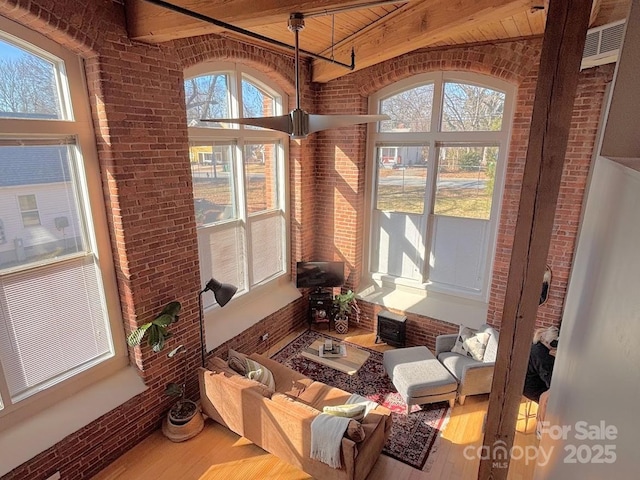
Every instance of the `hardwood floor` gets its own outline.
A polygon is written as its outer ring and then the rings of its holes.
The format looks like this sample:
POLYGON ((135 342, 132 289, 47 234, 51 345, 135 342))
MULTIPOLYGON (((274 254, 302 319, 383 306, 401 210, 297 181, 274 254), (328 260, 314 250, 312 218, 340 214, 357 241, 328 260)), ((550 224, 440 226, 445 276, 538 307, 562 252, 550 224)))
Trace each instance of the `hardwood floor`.
MULTIPOLYGON (((290 480, 311 479, 309 475, 289 465, 211 420, 206 420, 204 431, 194 438, 182 443, 174 443, 165 438, 158 430, 95 476, 92 480, 222 480, 232 479, 253 480, 276 479, 290 480)), ((480 458, 466 459, 481 446, 483 423, 488 404, 488 395, 469 396, 463 406, 456 403, 444 432, 438 440, 423 471, 419 471, 384 455, 380 456, 367 480, 433 480, 437 479, 456 480, 476 479, 480 458)), ((525 428, 525 403, 522 402, 514 446, 534 450, 538 443, 535 436, 535 418, 531 418, 526 422, 527 434, 521 433, 525 428)), ((332 334, 363 346, 381 351, 391 348, 383 344, 375 345, 375 334, 353 328, 347 335, 332 334)), ((535 461, 513 460, 507 477, 511 480, 527 480, 532 479, 535 461)), ((269 347, 269 354, 275 353, 291 339, 269 347)), ((535 403, 529 413, 535 416, 535 403)))

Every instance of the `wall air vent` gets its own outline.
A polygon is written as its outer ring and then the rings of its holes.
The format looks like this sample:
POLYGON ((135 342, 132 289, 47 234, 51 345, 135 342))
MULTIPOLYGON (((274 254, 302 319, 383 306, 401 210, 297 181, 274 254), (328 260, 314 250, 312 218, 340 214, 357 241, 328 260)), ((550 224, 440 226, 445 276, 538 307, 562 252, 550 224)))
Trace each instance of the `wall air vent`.
POLYGON ((620 21, 594 28, 588 30, 582 60, 581 69, 591 68, 600 65, 617 62, 620 48, 623 40, 625 28, 625 20, 620 21))

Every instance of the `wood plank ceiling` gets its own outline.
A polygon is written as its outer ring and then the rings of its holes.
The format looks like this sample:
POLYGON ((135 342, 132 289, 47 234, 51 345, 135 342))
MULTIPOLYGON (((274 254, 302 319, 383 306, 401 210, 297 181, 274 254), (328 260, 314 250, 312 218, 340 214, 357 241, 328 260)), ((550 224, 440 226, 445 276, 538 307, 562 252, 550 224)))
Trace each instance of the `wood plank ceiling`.
MULTIPOLYGON (((166 0, 170 3, 288 44, 293 46, 294 38, 286 26, 290 13, 305 13, 305 28, 300 33, 300 48, 349 64, 351 47, 355 49, 357 70, 420 48, 456 45, 542 35, 545 26, 548 0, 410 0, 405 3, 374 5, 368 0, 233 0, 166 0), (323 13, 333 9, 364 5, 368 6, 329 15, 323 13)), ((160 43, 174 39, 212 33, 240 39, 251 44, 261 42, 150 3, 146 0, 126 0, 128 29, 130 38, 150 43, 160 43)), ((628 11, 630 0, 594 0, 590 25, 593 27, 624 19, 628 11)), ((345 68, 315 59, 313 66, 313 81, 325 82, 349 73, 345 68)))

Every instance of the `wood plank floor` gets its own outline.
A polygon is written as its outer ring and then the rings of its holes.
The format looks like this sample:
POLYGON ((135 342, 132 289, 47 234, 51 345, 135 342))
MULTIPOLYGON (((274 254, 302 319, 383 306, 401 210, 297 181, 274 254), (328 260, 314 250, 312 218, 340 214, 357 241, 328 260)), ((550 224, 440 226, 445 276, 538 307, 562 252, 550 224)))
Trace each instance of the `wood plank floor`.
MULTIPOLYGON (((165 438, 159 430, 155 432, 103 470, 92 480, 224 480, 231 479, 254 480, 275 479, 292 480, 312 478, 298 469, 289 465, 211 420, 206 420, 203 432, 194 438, 182 443, 174 443, 165 438)), ((447 426, 431 454, 424 471, 417 470, 384 455, 380 456, 367 480, 433 480, 437 479, 458 480, 476 479, 480 458, 470 459, 465 458, 465 451, 476 450, 481 445, 483 423, 488 404, 488 395, 469 396, 463 406, 456 403, 447 426)), ((522 402, 514 445, 523 448, 537 448, 537 441, 534 433, 535 417, 525 422, 525 404, 522 402), (528 433, 522 433, 526 425, 528 433)), ((381 351, 391 348, 383 344, 375 345, 375 334, 353 328, 347 335, 331 334, 361 345, 381 351)), ((532 479, 535 461, 513 460, 509 472, 509 480, 527 480, 532 479)), ((268 354, 275 353, 295 336, 270 347, 268 354)), ((535 415, 535 403, 530 414, 535 415)))

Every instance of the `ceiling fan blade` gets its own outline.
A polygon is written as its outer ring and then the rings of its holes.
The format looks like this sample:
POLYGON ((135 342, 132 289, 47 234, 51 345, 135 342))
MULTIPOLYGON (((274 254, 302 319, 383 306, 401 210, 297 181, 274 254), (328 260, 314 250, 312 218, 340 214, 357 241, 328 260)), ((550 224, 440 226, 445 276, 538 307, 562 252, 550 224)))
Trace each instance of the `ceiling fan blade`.
POLYGON ((289 134, 292 132, 292 123, 290 114, 280 116, 268 117, 238 118, 206 119, 201 119, 200 121, 205 122, 228 123, 248 125, 280 131, 289 134))
POLYGON ((390 119, 389 115, 325 115, 309 114, 309 128, 308 133, 312 133, 323 130, 367 123, 371 123, 390 119))

